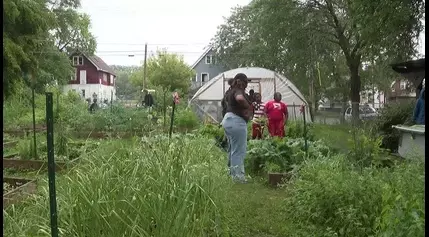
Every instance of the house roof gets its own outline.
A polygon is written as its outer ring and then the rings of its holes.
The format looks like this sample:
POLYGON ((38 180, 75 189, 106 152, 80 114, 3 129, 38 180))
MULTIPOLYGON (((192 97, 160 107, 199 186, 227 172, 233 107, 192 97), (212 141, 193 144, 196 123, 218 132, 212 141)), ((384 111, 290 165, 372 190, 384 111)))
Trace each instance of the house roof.
POLYGON ((111 74, 116 76, 115 72, 99 57, 95 55, 89 57, 85 55, 91 62, 92 63, 98 68, 98 70, 107 72, 111 74))
POLYGON ((404 62, 393 64, 391 64, 393 70, 399 73, 408 73, 412 72, 421 71, 425 69, 425 58, 421 58, 421 59, 404 62))
POLYGON ((87 58, 97 69, 98 71, 102 71, 107 72, 115 76, 116 76, 116 74, 101 58, 95 55, 91 56, 86 55, 88 54, 83 53, 78 50, 76 50, 76 51, 70 54, 70 57, 75 54, 81 54, 87 58))
POLYGON ((205 51, 196 61, 191 67, 193 70, 199 62, 212 50, 212 48, 210 45, 205 51))

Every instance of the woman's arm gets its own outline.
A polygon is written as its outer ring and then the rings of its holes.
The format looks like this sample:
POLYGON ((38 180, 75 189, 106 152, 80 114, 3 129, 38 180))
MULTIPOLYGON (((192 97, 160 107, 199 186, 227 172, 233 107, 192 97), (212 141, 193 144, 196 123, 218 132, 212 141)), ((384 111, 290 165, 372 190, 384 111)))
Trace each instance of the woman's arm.
POLYGON ((235 98, 238 104, 239 103, 244 109, 248 109, 250 108, 250 104, 249 103, 242 93, 236 93, 235 98))

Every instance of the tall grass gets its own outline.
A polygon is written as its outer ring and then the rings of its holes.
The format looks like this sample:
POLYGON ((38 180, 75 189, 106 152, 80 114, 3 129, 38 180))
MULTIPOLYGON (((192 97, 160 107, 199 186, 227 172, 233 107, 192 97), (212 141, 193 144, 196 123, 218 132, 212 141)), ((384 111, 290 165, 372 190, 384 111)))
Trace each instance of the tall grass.
MULTIPOLYGON (((83 157, 82 165, 57 180, 57 195, 59 214, 59 224, 61 236, 172 236, 224 236, 227 230, 222 216, 224 195, 230 184, 228 179, 223 155, 211 140, 193 139, 182 136, 169 141, 163 136, 140 141, 111 141, 104 144, 95 152, 83 157)), ((43 181, 40 193, 22 205, 8 208, 4 212, 4 236, 49 236, 49 198, 46 181, 43 181)))

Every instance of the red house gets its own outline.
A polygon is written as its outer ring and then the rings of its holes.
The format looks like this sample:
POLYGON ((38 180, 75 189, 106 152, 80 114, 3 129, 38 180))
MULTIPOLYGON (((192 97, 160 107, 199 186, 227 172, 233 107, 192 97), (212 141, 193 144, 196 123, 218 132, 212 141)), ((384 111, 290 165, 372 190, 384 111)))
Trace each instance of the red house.
POLYGON ((83 99, 92 99, 96 96, 98 101, 103 101, 108 100, 109 102, 116 99, 116 94, 115 85, 116 75, 110 67, 99 57, 94 55, 90 56, 84 54, 80 52, 76 52, 70 55, 71 62, 76 71, 75 75, 71 79, 69 83, 64 88, 65 92, 72 90, 80 94, 83 99))

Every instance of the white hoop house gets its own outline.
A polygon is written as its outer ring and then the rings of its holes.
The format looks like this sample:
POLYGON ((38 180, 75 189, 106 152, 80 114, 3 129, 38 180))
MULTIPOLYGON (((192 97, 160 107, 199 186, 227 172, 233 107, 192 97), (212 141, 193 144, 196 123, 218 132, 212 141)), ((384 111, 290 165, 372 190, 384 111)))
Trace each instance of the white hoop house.
MULTIPOLYGON (((207 117, 216 122, 220 122, 222 119, 222 112, 221 101, 225 92, 229 87, 228 80, 232 78, 238 73, 245 73, 250 81, 248 85, 247 92, 252 89, 256 92, 262 94, 262 100, 264 103, 270 100, 272 100, 275 92, 280 92, 282 95, 282 101, 286 103, 288 108, 290 120, 303 120, 303 115, 300 111, 301 105, 308 105, 304 97, 294 84, 285 77, 273 71, 267 69, 255 67, 250 67, 248 68, 239 68, 227 71, 220 74, 212 79, 200 88, 190 100, 189 105, 193 107, 201 118, 207 117)), ((311 122, 311 119, 308 107, 306 107, 306 120, 311 122)))

